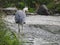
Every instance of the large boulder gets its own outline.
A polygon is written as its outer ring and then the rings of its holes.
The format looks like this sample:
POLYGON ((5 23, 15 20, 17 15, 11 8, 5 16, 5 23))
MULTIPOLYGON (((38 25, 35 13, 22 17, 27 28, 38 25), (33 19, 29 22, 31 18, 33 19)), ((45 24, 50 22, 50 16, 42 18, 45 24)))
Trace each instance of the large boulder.
POLYGON ((42 4, 44 5, 41 5, 37 11, 37 14, 42 15, 50 15, 50 13, 47 7, 45 6, 47 5, 42 4))

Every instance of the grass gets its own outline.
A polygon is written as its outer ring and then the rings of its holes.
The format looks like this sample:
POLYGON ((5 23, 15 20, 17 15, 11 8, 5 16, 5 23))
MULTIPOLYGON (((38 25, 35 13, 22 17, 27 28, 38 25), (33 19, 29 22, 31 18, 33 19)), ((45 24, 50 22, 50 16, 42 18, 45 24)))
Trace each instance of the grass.
MULTIPOLYGON (((11 30, 6 27, 5 23, 3 21, 0 16, 0 45, 23 45, 22 41, 21 41, 17 38, 17 34, 13 32, 11 30)), ((0 15, 1 16, 1 15, 0 15)))

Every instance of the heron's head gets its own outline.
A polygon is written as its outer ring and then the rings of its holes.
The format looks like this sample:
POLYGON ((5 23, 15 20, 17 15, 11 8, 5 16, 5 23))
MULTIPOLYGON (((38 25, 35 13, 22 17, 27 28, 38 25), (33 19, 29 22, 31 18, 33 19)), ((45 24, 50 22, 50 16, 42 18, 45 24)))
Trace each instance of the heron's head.
POLYGON ((24 8, 23 9, 24 12, 28 12, 28 7, 26 7, 24 8))

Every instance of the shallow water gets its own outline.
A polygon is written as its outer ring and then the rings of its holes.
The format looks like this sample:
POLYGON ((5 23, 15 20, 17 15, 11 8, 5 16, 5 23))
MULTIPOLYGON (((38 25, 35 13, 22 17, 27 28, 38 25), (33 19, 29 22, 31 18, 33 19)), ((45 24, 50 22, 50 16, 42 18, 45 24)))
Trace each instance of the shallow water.
MULTIPOLYGON (((27 20, 26 20, 26 24, 24 24, 24 26, 23 26, 23 30, 20 30, 20 34, 21 34, 23 41, 27 41, 28 43, 24 43, 24 45, 60 45, 59 41, 60 42, 60 35, 58 33, 56 33, 56 30, 60 30, 60 20, 58 20, 59 19, 59 17, 52 17, 52 16, 48 16, 47 18, 46 16, 36 16, 34 17, 34 16, 28 16, 28 17, 26 17, 27 20), (40 20, 39 22, 38 20, 40 20), (48 21, 49 23, 47 23, 48 21), (55 31, 55 34, 54 31, 55 31), (55 29, 57 29, 55 30, 55 29), (54 30, 52 31, 52 30, 54 30), (54 43, 52 44, 52 43, 54 43), (56 25, 57 25, 57 26, 56 25)), ((8 27, 11 28, 13 31, 18 32, 18 25, 15 23, 14 16, 13 15, 10 15, 4 18, 6 24, 7 24, 8 27)))

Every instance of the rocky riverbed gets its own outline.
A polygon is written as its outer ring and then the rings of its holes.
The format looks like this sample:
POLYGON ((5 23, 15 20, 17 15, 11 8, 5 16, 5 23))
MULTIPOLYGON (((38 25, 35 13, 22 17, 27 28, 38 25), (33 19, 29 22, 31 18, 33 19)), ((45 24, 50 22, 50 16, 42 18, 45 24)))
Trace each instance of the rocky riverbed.
MULTIPOLYGON (((27 16, 26 19, 26 24, 24 24, 23 29, 24 30, 20 30, 20 33, 22 37, 23 41, 25 41, 24 45, 60 45, 60 31, 59 33, 60 29, 60 19, 59 21, 60 17, 60 16, 55 17, 57 16, 41 16, 37 15, 35 16, 27 16)), ((5 21, 7 26, 13 30, 13 31, 18 32, 18 25, 16 24, 14 19, 14 15, 10 15, 6 16, 5 18, 3 18, 5 21)))

